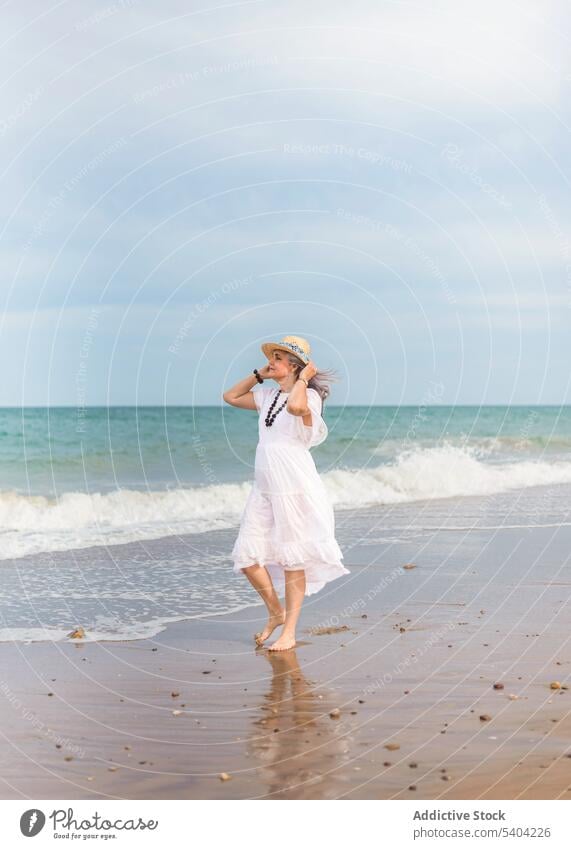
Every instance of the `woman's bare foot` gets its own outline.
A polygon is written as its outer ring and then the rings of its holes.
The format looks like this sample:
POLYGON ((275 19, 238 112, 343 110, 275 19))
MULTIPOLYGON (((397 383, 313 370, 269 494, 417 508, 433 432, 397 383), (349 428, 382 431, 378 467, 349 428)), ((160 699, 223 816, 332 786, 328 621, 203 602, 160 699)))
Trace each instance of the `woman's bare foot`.
POLYGON ((255 640, 258 645, 261 645, 272 633, 275 629, 277 627, 284 624, 285 620, 285 611, 282 609, 281 613, 272 616, 271 614, 266 625, 262 631, 255 634, 255 640))
POLYGON ((295 647, 296 643, 295 635, 292 636, 283 632, 278 639, 268 647, 268 650, 281 651, 291 649, 295 647))

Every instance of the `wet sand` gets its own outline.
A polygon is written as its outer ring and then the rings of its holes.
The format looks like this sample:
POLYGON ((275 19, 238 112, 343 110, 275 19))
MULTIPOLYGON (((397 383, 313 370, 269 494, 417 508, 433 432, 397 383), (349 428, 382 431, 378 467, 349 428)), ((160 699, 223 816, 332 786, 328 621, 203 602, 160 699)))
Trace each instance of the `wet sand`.
POLYGON ((280 654, 254 647, 252 636, 264 622, 263 608, 171 624, 153 639, 117 642, 0 643, 0 694, 2 798, 43 799, 349 798, 354 799, 550 799, 571 798, 571 652, 569 622, 571 527, 546 527, 432 531, 402 545, 387 544, 364 530, 373 517, 363 512, 359 541, 344 560, 353 573, 305 600, 296 650, 280 654))

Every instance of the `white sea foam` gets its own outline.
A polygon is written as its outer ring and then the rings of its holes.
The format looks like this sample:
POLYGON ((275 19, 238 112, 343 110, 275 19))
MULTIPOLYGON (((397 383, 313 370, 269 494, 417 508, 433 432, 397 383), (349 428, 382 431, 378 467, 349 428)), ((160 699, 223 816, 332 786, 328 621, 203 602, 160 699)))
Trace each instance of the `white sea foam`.
POLYGON ((250 487, 249 482, 163 491, 138 491, 124 489, 105 494, 69 492, 55 498, 40 496, 26 496, 13 492, 0 492, 0 559, 19 557, 34 553, 90 547, 96 545, 107 545, 235 526, 238 521, 250 487))
POLYGON ((73 642, 80 645, 91 642, 116 641, 151 639, 166 629, 169 624, 194 619, 209 618, 235 613, 262 606, 263 602, 254 600, 236 606, 228 605, 222 610, 193 614, 185 613, 175 616, 162 615, 141 621, 134 620, 122 621, 110 616, 107 622, 102 615, 94 615, 94 625, 85 627, 83 637, 71 637, 68 635, 76 629, 70 624, 66 628, 25 626, 0 628, 0 642, 73 642))
POLYGON ((479 450, 468 446, 460 447, 445 445, 408 451, 400 453, 394 463, 360 470, 343 469, 330 471, 325 477, 334 505, 351 507, 444 498, 455 496, 484 495, 541 485, 571 482, 571 462, 531 460, 515 462, 487 463, 479 459, 479 450))
MULTIPOLYGON (((250 489, 249 482, 162 491, 145 492, 123 489, 108 494, 68 492, 55 499, 38 496, 26 496, 13 492, 0 492, 0 560, 33 553, 108 545, 236 526, 250 489)), ((492 464, 478 459, 477 449, 444 445, 401 453, 391 464, 361 469, 338 469, 324 473, 322 477, 333 504, 341 508, 388 504, 469 495, 482 495, 542 485, 571 482, 571 462, 524 461, 492 464)))

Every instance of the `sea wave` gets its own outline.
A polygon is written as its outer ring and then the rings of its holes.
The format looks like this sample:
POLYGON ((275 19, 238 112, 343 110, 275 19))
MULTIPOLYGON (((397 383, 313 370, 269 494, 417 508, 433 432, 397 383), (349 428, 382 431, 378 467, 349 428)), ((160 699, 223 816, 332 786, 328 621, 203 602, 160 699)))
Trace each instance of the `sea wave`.
MULTIPOLYGON (((12 491, 0 492, 0 559, 8 559, 36 553, 108 545, 237 526, 251 485, 247 482, 157 491, 141 491, 122 489, 109 493, 93 493, 67 492, 56 498, 23 495, 12 491)), ((331 501, 337 508, 350 508, 462 496, 483 495, 536 486, 571 482, 571 462, 538 460, 495 463, 483 462, 476 447, 447 445, 402 451, 392 462, 374 467, 335 469, 321 474, 331 501)))
MULTIPOLYGON (((466 448, 474 451, 475 455, 483 458, 495 456, 500 457, 500 453, 505 458, 518 459, 522 455, 529 454, 539 459, 539 452, 548 453, 552 456, 556 452, 563 456, 571 452, 571 437, 556 435, 549 435, 525 436, 521 435, 499 436, 476 436, 472 434, 460 434, 456 436, 448 436, 436 446, 434 438, 428 437, 424 440, 420 438, 416 440, 416 445, 423 448, 434 447, 453 447, 466 448)), ((404 441, 394 438, 390 438, 381 441, 372 451, 373 455, 384 456, 388 453, 394 455, 402 445, 404 441)))
POLYGON ((54 498, 36 495, 27 496, 11 491, 0 492, 0 560, 14 558, 36 553, 124 543, 173 535, 200 532, 234 526, 238 520, 251 485, 247 483, 217 485, 162 491, 142 491, 123 489, 108 493, 92 493, 68 492, 54 498))
POLYGON ((571 482, 571 461, 528 460, 513 462, 483 462, 479 446, 457 446, 445 444, 439 446, 402 451, 392 463, 371 468, 334 470, 326 474, 328 487, 335 503, 340 506, 361 506, 453 497, 458 496, 485 495, 536 486, 571 482))

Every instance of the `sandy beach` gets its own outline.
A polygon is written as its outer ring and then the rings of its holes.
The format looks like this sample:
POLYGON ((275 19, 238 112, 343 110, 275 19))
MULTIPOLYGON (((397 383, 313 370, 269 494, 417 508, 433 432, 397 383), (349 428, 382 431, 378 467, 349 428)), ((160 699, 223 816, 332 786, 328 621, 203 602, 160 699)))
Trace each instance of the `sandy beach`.
MULTIPOLYGON (((419 533, 401 544, 383 538, 383 511, 357 511, 338 514, 339 531, 349 550, 346 563, 352 574, 305 600, 296 650, 280 654, 254 647, 252 636, 265 619, 259 605, 233 613, 172 623, 152 639, 84 643, 68 641, 0 644, 2 756, 2 794, 4 798, 219 799, 305 798, 312 799, 557 799, 571 796, 571 751, 569 610, 571 527, 539 517, 525 528, 508 526, 516 494, 494 499, 493 524, 484 499, 464 499, 462 513, 477 516, 476 527, 456 529, 450 502, 391 508, 391 527, 402 521, 419 533)), ((234 533, 224 530, 208 535, 209 545, 228 546, 234 533)), ((166 556, 181 540, 155 540, 166 556)))

